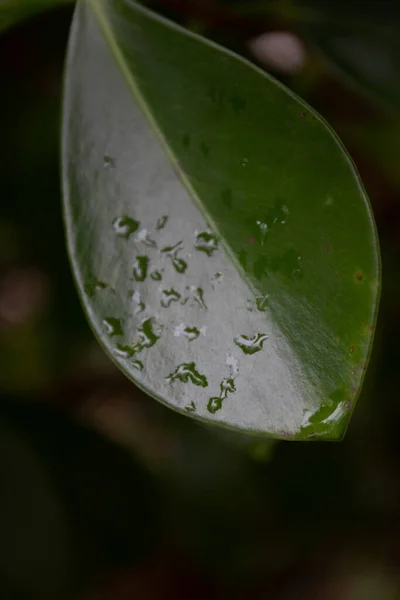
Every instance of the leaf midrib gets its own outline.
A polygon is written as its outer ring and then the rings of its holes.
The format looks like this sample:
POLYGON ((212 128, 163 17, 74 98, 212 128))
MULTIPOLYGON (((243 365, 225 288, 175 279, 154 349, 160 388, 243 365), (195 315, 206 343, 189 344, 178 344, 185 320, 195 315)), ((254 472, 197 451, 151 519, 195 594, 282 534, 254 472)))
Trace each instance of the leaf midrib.
MULTIPOLYGON (((217 224, 208 211, 185 172, 178 166, 179 162, 156 119, 150 109, 142 93, 138 82, 134 74, 130 69, 119 45, 102 6, 102 0, 88 0, 96 17, 99 26, 129 88, 151 128, 159 140, 164 151, 170 161, 172 166, 176 166, 182 183, 188 192, 193 202, 219 239, 226 253, 253 295, 257 295, 258 291, 246 274, 231 248, 221 233, 217 224)), ((131 2, 132 8, 147 15, 151 14, 151 18, 158 19, 158 16, 133 2, 131 2)), ((183 35, 191 35, 184 29, 177 26, 183 35)), ((169 21, 162 19, 165 25, 171 27, 169 21)), ((199 38, 202 43, 207 44, 207 39, 199 38)))

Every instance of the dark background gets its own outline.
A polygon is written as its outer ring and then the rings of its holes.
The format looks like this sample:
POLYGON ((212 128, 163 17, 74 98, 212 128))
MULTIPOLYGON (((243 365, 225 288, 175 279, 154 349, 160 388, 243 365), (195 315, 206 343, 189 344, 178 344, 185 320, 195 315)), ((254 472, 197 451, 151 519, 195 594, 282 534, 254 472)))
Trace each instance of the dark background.
POLYGON ((399 12, 397 2, 305 1, 236 2, 225 0, 166 0, 147 3, 166 15, 256 61, 300 94, 332 124, 353 156, 369 193, 379 230, 384 276, 380 315, 370 370, 345 440, 340 443, 294 443, 260 444, 244 449, 234 441, 172 413, 125 380, 95 342, 81 310, 66 255, 60 202, 59 141, 63 64, 73 6, 53 10, 18 24, 0 35, 0 515, 0 597, 6 599, 156 600, 171 599, 388 600, 400 599, 400 403, 398 378, 400 331, 399 293, 400 155, 400 71, 399 12), (292 73, 255 53, 249 42, 268 31, 296 31, 305 42, 306 56, 303 66, 292 73), (329 60, 331 36, 363 39, 359 63, 346 71, 346 60, 329 60))

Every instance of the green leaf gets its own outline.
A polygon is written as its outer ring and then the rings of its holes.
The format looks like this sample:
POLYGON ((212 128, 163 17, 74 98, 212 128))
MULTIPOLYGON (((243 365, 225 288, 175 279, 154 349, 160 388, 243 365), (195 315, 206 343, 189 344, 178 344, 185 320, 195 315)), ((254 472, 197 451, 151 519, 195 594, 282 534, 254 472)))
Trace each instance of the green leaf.
POLYGON ((0 32, 8 28, 18 22, 34 15, 40 12, 51 9, 64 4, 72 3, 74 0, 0 0, 0 32))
POLYGON ((354 165, 333 132, 317 113, 274 79, 240 57, 165 20, 133 2, 118 0, 84 0, 78 4, 72 27, 66 73, 63 126, 63 182, 68 246, 73 269, 88 318, 102 345, 129 378, 154 397, 186 415, 202 421, 268 437, 337 439, 343 435, 362 383, 371 348, 380 288, 380 267, 378 243, 371 210, 354 165))

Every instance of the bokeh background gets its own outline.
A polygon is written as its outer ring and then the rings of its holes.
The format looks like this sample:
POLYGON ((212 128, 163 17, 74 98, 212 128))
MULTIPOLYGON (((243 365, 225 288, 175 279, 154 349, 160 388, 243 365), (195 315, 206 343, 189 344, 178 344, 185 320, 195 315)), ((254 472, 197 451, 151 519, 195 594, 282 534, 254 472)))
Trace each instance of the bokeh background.
POLYGON ((158 404, 128 382, 97 345, 80 308, 65 250, 59 179, 59 142, 63 67, 73 4, 41 13, 0 33, 0 597, 6 600, 162 600, 167 599, 400 600, 400 397, 399 393, 400 287, 400 13, 396 0, 160 0, 146 3, 170 18, 229 47, 256 62, 301 95, 331 123, 353 156, 370 196, 380 236, 384 279, 380 313, 373 355, 367 379, 345 439, 339 443, 252 443, 200 426, 158 404))

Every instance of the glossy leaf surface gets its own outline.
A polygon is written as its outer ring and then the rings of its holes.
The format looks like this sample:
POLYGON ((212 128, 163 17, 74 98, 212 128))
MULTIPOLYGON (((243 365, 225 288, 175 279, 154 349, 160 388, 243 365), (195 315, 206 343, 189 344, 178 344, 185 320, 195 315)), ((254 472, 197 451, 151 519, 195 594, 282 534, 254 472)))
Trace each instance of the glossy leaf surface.
POLYGON ((371 348, 380 284, 378 244, 370 207, 354 166, 334 133, 311 108, 262 71, 232 53, 186 31, 134 3, 120 0, 84 0, 78 4, 73 24, 67 65, 63 133, 63 180, 68 244, 72 265, 88 318, 103 346, 127 375, 152 396, 184 413, 207 422, 265 436, 302 439, 336 439, 342 436, 361 384, 371 348))

